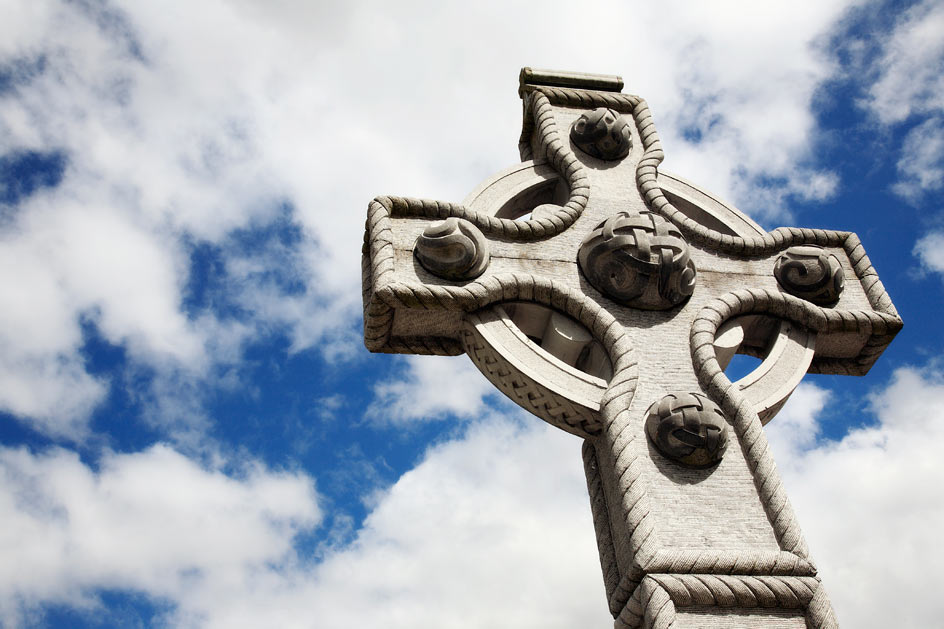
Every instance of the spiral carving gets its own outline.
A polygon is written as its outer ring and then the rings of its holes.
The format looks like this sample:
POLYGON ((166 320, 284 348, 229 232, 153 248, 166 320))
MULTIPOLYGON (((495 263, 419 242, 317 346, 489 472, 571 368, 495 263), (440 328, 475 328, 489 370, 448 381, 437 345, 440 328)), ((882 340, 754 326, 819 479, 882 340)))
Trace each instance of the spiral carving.
POLYGON ((791 247, 778 257, 774 269, 774 275, 783 289, 796 296, 821 306, 833 305, 838 301, 844 286, 843 272, 839 259, 821 247, 813 245, 791 247))
POLYGON ((628 154, 632 145, 630 126, 623 116, 612 108, 600 107, 584 114, 572 124, 570 138, 579 149, 592 156, 602 160, 613 161, 625 158, 628 154))
POLYGON ((696 270, 693 262, 690 258, 688 245, 677 228, 659 215, 648 211, 636 213, 620 212, 599 225, 585 238, 578 252, 578 263, 585 277, 592 286, 611 299, 626 306, 650 310, 662 310, 674 307, 689 298, 694 291, 696 270))
POLYGON ((704 395, 697 393, 672 393, 650 406, 646 423, 646 432, 653 445, 667 458, 690 467, 703 468, 716 464, 721 460, 727 447, 727 422, 720 407, 704 395))
POLYGON ((418 238, 414 246, 414 255, 422 266, 431 273, 446 279, 462 281, 476 278, 486 269, 490 259, 487 242, 481 231, 469 221, 455 217, 450 217, 444 221, 430 225, 418 238))

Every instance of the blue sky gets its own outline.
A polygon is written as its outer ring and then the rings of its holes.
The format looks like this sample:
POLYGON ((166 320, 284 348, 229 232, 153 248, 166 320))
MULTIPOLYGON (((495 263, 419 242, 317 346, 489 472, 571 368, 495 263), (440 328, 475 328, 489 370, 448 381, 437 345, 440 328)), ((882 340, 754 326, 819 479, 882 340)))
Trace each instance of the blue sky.
POLYGON ((525 65, 619 74, 652 108, 667 153, 663 167, 729 200, 769 229, 783 224, 857 231, 906 325, 865 378, 808 376, 767 432, 785 482, 841 622, 850 627, 933 626, 939 597, 926 573, 944 560, 938 539, 944 523, 944 471, 937 456, 944 433, 941 313, 944 290, 944 8, 942 2, 692 3, 410 3, 219 0, 203 3, 0 0, 0 540, 0 626, 5 627, 548 627, 609 626, 576 438, 554 430, 500 398, 467 360, 370 355, 361 343, 360 245, 368 200, 381 193, 459 201, 486 176, 518 161, 518 70, 525 65))

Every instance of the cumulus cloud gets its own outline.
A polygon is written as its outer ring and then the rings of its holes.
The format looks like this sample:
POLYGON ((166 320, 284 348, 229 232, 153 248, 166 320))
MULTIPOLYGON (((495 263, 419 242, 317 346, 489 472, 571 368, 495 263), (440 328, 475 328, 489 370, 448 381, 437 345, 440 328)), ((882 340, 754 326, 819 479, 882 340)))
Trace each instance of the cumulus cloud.
POLYGON ((897 165, 898 180, 892 186, 893 192, 915 205, 929 194, 940 191, 944 185, 944 126, 940 120, 944 110, 944 42, 940 35, 944 30, 944 6, 932 0, 925 0, 908 9, 897 21, 889 34, 879 39, 880 55, 869 70, 876 77, 862 103, 880 124, 887 126, 914 124, 905 135, 897 165))
POLYGON ((926 0, 915 5, 904 14, 885 43, 882 57, 878 60, 879 77, 869 91, 869 106, 883 123, 888 124, 901 122, 916 114, 939 112, 944 109, 944 77, 941 73, 941 66, 944 61, 944 41, 940 36, 944 29, 944 6, 932 0, 926 0))
POLYGON ((105 455, 96 471, 84 463, 74 453, 57 448, 37 455, 25 449, 0 448, 0 510, 4 524, 0 536, 0 553, 4 558, 0 574, 0 622, 14 628, 33 614, 41 603, 60 603, 95 612, 99 603, 95 593, 101 589, 138 591, 158 599, 180 600, 188 590, 239 582, 255 573, 270 571, 295 559, 292 543, 295 533, 316 527, 322 518, 312 480, 304 474, 273 471, 250 462, 238 477, 198 465, 167 446, 158 445, 140 453, 105 455))
POLYGON ((819 422, 817 418, 829 400, 829 391, 804 382, 799 385, 781 411, 776 416, 776 420, 766 426, 767 435, 775 460, 788 462, 815 446, 820 432, 819 422))
MULTIPOLYGON (((893 186, 894 192, 916 206, 928 193, 941 191, 944 187, 944 123, 941 118, 935 117, 923 122, 912 129, 906 134, 901 151, 901 156, 897 163, 898 180, 893 186)), ((938 205, 934 210, 944 209, 938 205)))
MULTIPOLYGON (((4 532, 0 537, 7 568, 0 581, 4 620, 12 626, 40 602, 61 602, 94 613, 99 588, 137 591, 162 603, 162 620, 181 627, 319 626, 327 629, 379 625, 410 628, 504 626, 527 627, 605 626, 608 621, 577 439, 536 420, 490 415, 470 424, 460 437, 431 447, 418 465, 376 496, 373 508, 349 544, 338 537, 316 563, 301 556, 293 543, 298 533, 317 527, 322 518, 311 479, 302 474, 277 472, 255 465, 236 477, 202 467, 163 445, 137 454, 107 455, 96 472, 63 449, 36 455, 20 448, 0 451, 4 532), (26 577, 14 567, 28 560, 33 568, 26 577)), ((896 621, 909 626, 933 626, 937 615, 933 586, 924 579, 925 567, 941 562, 935 539, 944 522, 933 498, 944 479, 938 471, 936 446, 944 413, 944 376, 933 368, 897 370, 891 384, 869 398, 877 422, 834 441, 819 439, 819 418, 831 400, 830 392, 804 383, 767 431, 789 492, 840 619, 853 627, 882 627, 896 621)))
MULTIPOLYGON (((408 628, 507 626, 522 627, 605 626, 613 621, 607 614, 580 457, 579 441, 530 417, 524 426, 516 420, 492 417, 475 425, 463 438, 430 449, 424 460, 385 493, 351 546, 326 559, 310 584, 278 603, 302 615, 306 609, 318 609, 318 626, 328 628, 378 625, 408 628)), ((255 626, 270 624, 271 602, 253 601, 232 613, 234 621, 242 614, 256 619, 255 626)))
POLYGON ((476 424, 462 438, 431 448, 420 463, 379 496, 377 504, 351 544, 334 549, 317 565, 306 564, 291 547, 294 535, 318 525, 321 515, 310 478, 300 474, 279 473, 256 466, 238 478, 200 467, 164 445, 137 454, 107 456, 98 472, 91 470, 73 454, 58 449, 38 456, 21 449, 0 451, 0 506, 5 524, 0 537, 5 569, 0 571, 0 610, 4 622, 12 628, 40 602, 64 603, 96 614, 95 592, 101 588, 137 591, 170 607, 164 618, 172 627, 317 627, 325 629, 371 626, 412 628, 505 626, 526 627, 605 626, 608 621, 580 458, 579 440, 538 422, 492 416, 476 424))
POLYGON ((485 398, 494 392, 494 388, 465 356, 453 357, 410 356, 399 361, 407 366, 405 374, 395 376, 374 386, 374 399, 367 411, 367 417, 376 422, 399 424, 412 421, 429 421, 451 415, 468 418, 480 414, 485 407, 485 398))
MULTIPOLYGON (((666 142, 666 167, 720 194, 764 222, 790 220, 790 200, 818 201, 830 198, 838 187, 837 175, 814 165, 818 130, 812 109, 813 92, 837 70, 822 41, 852 3, 827 3, 812 7, 777 2, 766 4, 763 18, 736 10, 736 4, 676 5, 671 17, 672 29, 658 29, 652 52, 678 60, 667 81, 656 83, 648 96, 666 142), (676 38, 677 28, 691 36, 676 38)), ((653 6, 639 17, 646 24, 665 19, 663 5, 653 6)))
POLYGON ((917 242, 913 252, 919 259, 921 265, 925 270, 940 273, 944 273, 944 232, 934 231, 925 235, 917 242))
MULTIPOLYGON (((231 234, 244 227, 263 228, 282 217, 287 189, 263 150, 256 125, 270 114, 254 106, 250 96, 264 100, 269 93, 263 85, 278 69, 251 71, 251 53, 240 44, 250 40, 275 58, 284 57, 280 40, 223 4, 180 23, 167 13, 152 14, 143 4, 121 8, 107 3, 39 3, 11 13, 3 25, 4 85, 0 100, 0 140, 13 151, 56 151, 68 163, 58 185, 26 195, 4 214, 2 241, 5 281, 0 367, 0 409, 29 418, 33 426, 53 436, 80 439, 86 432, 85 420, 110 384, 85 372, 82 325, 91 325, 106 342, 125 348, 134 364, 156 374, 155 387, 169 390, 168 381, 213 381, 215 365, 234 363, 242 346, 253 338, 288 328, 297 351, 311 346, 328 330, 348 327, 355 302, 353 281, 349 297, 330 298, 331 288, 308 288, 318 275, 310 262, 318 246, 311 233, 297 239, 291 270, 303 278, 301 290, 287 294, 263 276, 239 273, 246 254, 231 234), (241 322, 207 304, 195 310, 184 303, 190 283, 201 283, 190 258, 194 243, 216 245, 228 277, 227 303, 239 304, 241 322)), ((331 334, 331 355, 350 354, 353 333, 331 334)), ((278 272, 285 257, 262 255, 255 258, 278 272)), ((197 422, 203 421, 199 398, 185 400, 197 422)), ((165 417, 158 423, 175 425, 178 419, 165 417)))
POLYGON ((814 440, 819 428, 815 418, 831 400, 827 391, 802 385, 767 431, 788 491, 841 623, 854 627, 935 626, 939 617, 935 585, 922 576, 944 560, 944 553, 937 541, 944 519, 938 498, 943 480, 937 445, 944 436, 944 376, 934 367, 897 369, 890 384, 870 397, 871 408, 878 420, 872 425, 852 430, 839 441, 814 440))

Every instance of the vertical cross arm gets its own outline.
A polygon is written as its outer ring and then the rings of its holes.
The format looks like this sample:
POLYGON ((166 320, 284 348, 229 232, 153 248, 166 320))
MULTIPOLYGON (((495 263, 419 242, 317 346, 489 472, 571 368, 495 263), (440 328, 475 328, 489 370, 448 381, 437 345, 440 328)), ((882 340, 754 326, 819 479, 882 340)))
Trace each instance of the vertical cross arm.
MULTIPOLYGON (((608 437, 609 446, 598 451, 588 442, 584 455, 591 498, 603 484, 597 477, 598 457, 609 458, 603 465, 615 468, 618 485, 611 488, 609 501, 592 502, 611 611, 618 615, 617 626, 641 626, 638 614, 654 605, 667 611, 697 604, 714 605, 722 601, 695 603, 665 585, 696 580, 714 583, 722 594, 738 584, 717 581, 721 574, 747 587, 758 579, 781 583, 818 583, 799 527, 775 467, 756 408, 740 388, 726 377, 718 360, 717 333, 725 323, 747 315, 759 315, 793 323, 813 335, 814 358, 801 367, 824 373, 865 374, 903 325, 854 233, 819 230, 781 229, 754 240, 727 239, 723 246, 744 256, 744 242, 754 247, 746 264, 754 270, 740 277, 757 279, 758 287, 737 289, 707 301, 695 315, 689 336, 693 368, 704 392, 721 407, 736 432, 781 553, 746 553, 674 548, 653 528, 641 460, 620 455, 627 447, 618 444, 641 438, 635 432, 633 419, 618 419, 625 410, 617 407, 609 420, 604 411, 604 426, 625 432, 608 437), (822 247, 817 256, 834 256, 846 288, 833 305, 822 306, 790 293, 791 286, 772 281, 777 261, 793 247, 822 247), (618 530, 599 525, 599 520, 609 520, 618 530), (620 541, 628 536, 629 545, 620 541)), ((808 597, 798 600, 810 626, 836 626, 824 590, 811 584, 808 597)), ((747 598, 737 606, 763 607, 767 604, 747 598)), ((647 616, 644 626, 653 626, 647 616)))

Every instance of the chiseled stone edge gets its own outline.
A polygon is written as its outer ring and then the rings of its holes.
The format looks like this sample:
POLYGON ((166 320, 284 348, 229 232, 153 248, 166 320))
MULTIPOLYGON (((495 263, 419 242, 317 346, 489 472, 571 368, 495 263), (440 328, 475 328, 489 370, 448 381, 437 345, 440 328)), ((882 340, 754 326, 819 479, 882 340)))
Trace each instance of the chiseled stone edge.
POLYGON ((594 442, 586 439, 582 447, 582 454, 589 497, 608 606, 613 618, 617 617, 645 574, 637 567, 631 567, 629 574, 621 574, 617 560, 616 548, 611 528, 610 517, 602 479, 599 470, 599 463, 594 442))
POLYGON ((666 629, 672 627, 676 619, 677 608, 696 606, 715 606, 721 608, 759 609, 804 609, 807 628, 836 629, 838 625, 821 582, 813 577, 673 574, 652 574, 645 577, 617 618, 613 626, 619 629, 655 628, 666 629))

